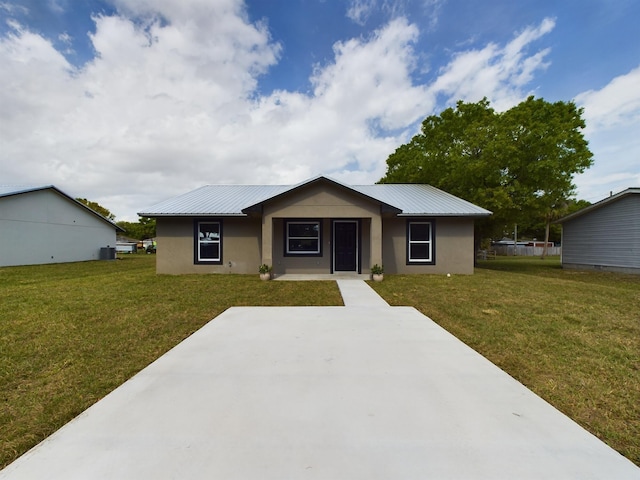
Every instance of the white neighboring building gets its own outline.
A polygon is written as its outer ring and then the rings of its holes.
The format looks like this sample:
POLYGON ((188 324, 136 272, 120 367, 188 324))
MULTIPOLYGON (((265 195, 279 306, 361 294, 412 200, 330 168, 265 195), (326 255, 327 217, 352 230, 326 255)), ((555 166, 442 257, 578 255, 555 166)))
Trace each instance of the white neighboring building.
POLYGON ((101 248, 116 247, 116 231, 123 231, 117 225, 53 186, 30 186, 0 185, 0 266, 28 265, 96 260, 101 258, 101 248))

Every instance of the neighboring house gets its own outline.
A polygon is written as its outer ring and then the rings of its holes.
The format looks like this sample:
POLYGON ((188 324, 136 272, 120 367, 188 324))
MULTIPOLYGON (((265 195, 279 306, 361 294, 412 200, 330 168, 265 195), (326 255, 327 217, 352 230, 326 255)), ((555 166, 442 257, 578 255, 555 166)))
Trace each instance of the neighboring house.
POLYGON ((566 216, 556 222, 562 224, 562 264, 563 268, 582 269, 593 269, 640 274, 640 188, 630 188, 566 216))
POLYGON ((95 260, 100 258, 101 248, 116 247, 116 231, 123 231, 115 224, 53 186, 22 186, 0 185, 0 266, 44 264, 95 260))
POLYGON ((159 203, 138 214, 157 219, 157 272, 172 274, 197 273, 256 273, 260 264, 272 265, 274 275, 348 272, 369 274, 371 265, 383 263, 386 273, 447 273, 472 274, 474 266, 474 219, 491 215, 489 211, 428 185, 394 184, 350 186, 320 175, 294 186, 272 186, 210 185, 159 203))
POLYGON ((129 254, 132 253, 137 253, 138 248, 138 244, 142 245, 138 239, 135 239, 121 235, 117 235, 116 240, 116 252, 121 253, 125 253, 129 254))

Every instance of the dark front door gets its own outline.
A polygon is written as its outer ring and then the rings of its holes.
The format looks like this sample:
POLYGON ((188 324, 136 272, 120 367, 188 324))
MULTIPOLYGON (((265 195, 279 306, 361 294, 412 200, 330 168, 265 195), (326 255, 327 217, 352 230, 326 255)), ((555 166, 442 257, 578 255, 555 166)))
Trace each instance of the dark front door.
POLYGON ((349 271, 354 272, 358 270, 358 264, 357 260, 358 252, 358 221, 335 221, 334 223, 334 271, 349 271))

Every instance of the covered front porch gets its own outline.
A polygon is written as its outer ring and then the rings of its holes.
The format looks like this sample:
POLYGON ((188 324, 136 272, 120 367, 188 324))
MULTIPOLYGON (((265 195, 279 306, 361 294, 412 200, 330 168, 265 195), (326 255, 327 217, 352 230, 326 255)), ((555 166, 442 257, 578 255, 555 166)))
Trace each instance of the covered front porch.
POLYGON ((310 274, 316 279, 321 275, 334 280, 340 276, 352 278, 369 278, 370 267, 375 264, 382 264, 382 224, 380 216, 362 217, 339 217, 327 218, 297 217, 268 217, 264 219, 262 227, 262 263, 272 266, 274 279, 303 279, 310 274))

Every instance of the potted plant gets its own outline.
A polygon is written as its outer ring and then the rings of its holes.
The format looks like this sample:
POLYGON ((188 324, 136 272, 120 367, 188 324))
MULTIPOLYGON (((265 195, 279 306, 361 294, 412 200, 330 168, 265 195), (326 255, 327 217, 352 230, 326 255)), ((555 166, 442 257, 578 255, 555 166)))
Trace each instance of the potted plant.
POLYGON ((259 266, 259 271, 261 280, 270 280, 272 267, 266 264, 263 264, 259 266))
POLYGON ((374 264, 371 268, 372 279, 375 281, 381 281, 383 280, 383 276, 384 270, 382 265, 374 264))

